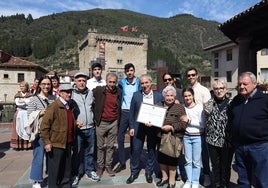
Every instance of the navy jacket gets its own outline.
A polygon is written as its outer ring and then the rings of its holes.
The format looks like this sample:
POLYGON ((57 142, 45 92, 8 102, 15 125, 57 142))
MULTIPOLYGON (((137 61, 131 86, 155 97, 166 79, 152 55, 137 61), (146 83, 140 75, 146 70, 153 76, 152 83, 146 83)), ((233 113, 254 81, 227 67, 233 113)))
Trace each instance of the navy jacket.
MULTIPOLYGON (((130 116, 129 114, 130 120, 130 129, 134 129, 136 135, 138 128, 139 124, 140 123, 136 121, 141 104, 143 101, 143 96, 142 91, 138 91, 134 93, 131 101, 130 112, 130 116)), ((153 91, 153 94, 154 104, 156 104, 164 100, 163 97, 161 93, 157 91, 153 91)))
POLYGON ((245 100, 240 94, 235 97, 231 103, 230 110, 230 125, 232 136, 232 141, 234 145, 244 145, 268 142, 268 95, 262 93, 259 89, 253 96, 249 98, 247 102, 245 100))

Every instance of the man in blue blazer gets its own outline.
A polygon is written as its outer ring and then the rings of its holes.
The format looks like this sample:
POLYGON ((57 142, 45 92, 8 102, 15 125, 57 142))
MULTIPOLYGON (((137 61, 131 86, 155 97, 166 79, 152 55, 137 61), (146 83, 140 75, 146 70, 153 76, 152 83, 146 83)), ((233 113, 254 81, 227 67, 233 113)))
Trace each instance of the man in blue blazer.
POLYGON ((163 97, 161 93, 157 91, 152 91, 152 78, 148 75, 141 75, 140 78, 140 82, 141 90, 134 93, 131 101, 130 112, 130 129, 129 133, 132 138, 132 146, 130 162, 131 174, 129 178, 127 179, 126 184, 130 184, 134 182, 134 180, 138 178, 140 170, 139 165, 140 167, 140 160, 145 138, 146 136, 147 145, 148 159, 146 163, 145 172, 146 181, 149 183, 152 183, 152 176, 156 163, 157 165, 155 154, 157 142, 157 133, 159 128, 153 126, 149 123, 140 123, 136 121, 140 107, 142 102, 152 104, 156 104, 163 101, 163 97))

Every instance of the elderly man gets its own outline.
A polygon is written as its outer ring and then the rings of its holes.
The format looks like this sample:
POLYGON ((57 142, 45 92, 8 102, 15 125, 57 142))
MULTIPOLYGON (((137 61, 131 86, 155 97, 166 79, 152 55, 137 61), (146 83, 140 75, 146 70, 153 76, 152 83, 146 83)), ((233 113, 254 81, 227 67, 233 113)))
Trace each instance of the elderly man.
POLYGON ((69 105, 69 101, 71 100, 72 90, 71 84, 61 84, 59 87, 59 97, 56 101, 49 105, 43 118, 40 128, 40 136, 44 143, 45 150, 48 155, 48 174, 49 172, 48 181, 48 187, 61 187, 70 188, 72 187, 70 182, 71 174, 71 149, 72 143, 74 139, 74 117, 71 109, 69 105))
POLYGON ((238 176, 238 188, 252 187, 253 183, 251 178, 254 177, 256 184, 255 186, 259 188, 268 188, 268 180, 267 176, 268 172, 268 96, 258 89, 257 88, 257 83, 256 76, 250 72, 245 72, 240 74, 238 81, 238 90, 239 94, 235 97, 231 103, 230 114, 230 126, 232 134, 232 141, 235 147, 235 154, 238 176))
POLYGON ((94 151, 95 149, 95 127, 93 119, 92 102, 93 104, 93 92, 86 87, 87 81, 88 76, 83 72, 79 72, 74 75, 75 81, 75 88, 73 91, 72 103, 74 106, 74 113, 76 120, 77 132, 74 152, 73 156, 73 160, 75 163, 73 171, 75 177, 73 182, 73 186, 78 185, 80 179, 85 173, 90 180, 95 181, 99 181, 100 177, 96 174, 95 169, 94 151))
POLYGON ((93 89, 93 95, 95 99, 93 107, 94 116, 94 120, 96 125, 97 152, 97 174, 101 177, 103 173, 104 166, 110 177, 115 175, 112 169, 113 156, 114 150, 114 145, 116 140, 119 122, 121 110, 121 91, 117 86, 116 88, 117 82, 117 75, 113 73, 108 73, 106 76, 106 80, 107 86, 98 86, 93 89), (105 146, 105 137, 107 137, 106 142, 106 147, 105 146), (107 148, 105 152, 104 148, 107 148))
MULTIPOLYGON (((150 125, 149 123, 147 124, 140 123, 136 121, 140 107, 142 102, 150 104, 156 104, 163 101, 163 97, 161 93, 157 91, 152 91, 152 78, 148 75, 141 75, 140 78, 141 91, 134 92, 131 102, 130 109, 130 129, 129 134, 133 137, 132 150, 130 161, 131 174, 129 178, 127 179, 126 184, 130 184, 134 182, 134 180, 138 178, 140 170, 140 163, 141 155, 143 148, 145 137, 147 138, 147 144, 148 158, 145 170, 145 175, 147 183, 152 183, 152 175, 156 164, 155 153, 157 142, 157 136, 158 128, 150 125)), ((158 166, 159 170, 160 172, 160 168, 158 166)))

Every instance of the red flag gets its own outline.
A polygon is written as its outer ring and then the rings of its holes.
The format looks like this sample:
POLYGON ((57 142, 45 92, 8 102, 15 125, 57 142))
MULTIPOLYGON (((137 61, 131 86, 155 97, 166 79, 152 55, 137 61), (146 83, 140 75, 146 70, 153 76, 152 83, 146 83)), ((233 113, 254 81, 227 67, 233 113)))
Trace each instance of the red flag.
POLYGON ((131 32, 138 32, 138 30, 136 26, 131 28, 131 32))
POLYGON ((124 26, 119 29, 123 32, 128 32, 128 26, 124 26))

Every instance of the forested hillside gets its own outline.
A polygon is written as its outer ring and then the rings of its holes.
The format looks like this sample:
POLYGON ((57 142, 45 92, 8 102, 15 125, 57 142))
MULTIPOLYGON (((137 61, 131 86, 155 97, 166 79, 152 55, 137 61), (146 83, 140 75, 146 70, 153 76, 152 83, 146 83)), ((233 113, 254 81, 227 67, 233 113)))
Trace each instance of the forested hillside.
POLYGON ((40 64, 49 70, 64 71, 78 68, 78 62, 77 41, 83 39, 87 34, 88 28, 95 28, 100 33, 115 34, 127 36, 138 36, 142 34, 148 35, 149 39, 148 64, 149 69, 154 67, 161 62, 166 62, 168 67, 174 72, 179 72, 184 71, 187 66, 196 66, 204 74, 209 74, 210 68, 209 61, 210 57, 208 53, 203 51, 204 47, 220 43, 228 40, 217 28, 218 22, 204 20, 187 14, 179 15, 168 18, 161 18, 147 15, 125 10, 97 9, 85 11, 76 11, 60 13, 42 17, 38 19, 33 19, 31 15, 18 14, 13 16, 3 17, 0 18, 0 49, 18 57, 24 57, 33 62, 40 64), (129 28, 136 27, 139 32, 123 32, 119 30, 123 26, 128 26, 129 28))

